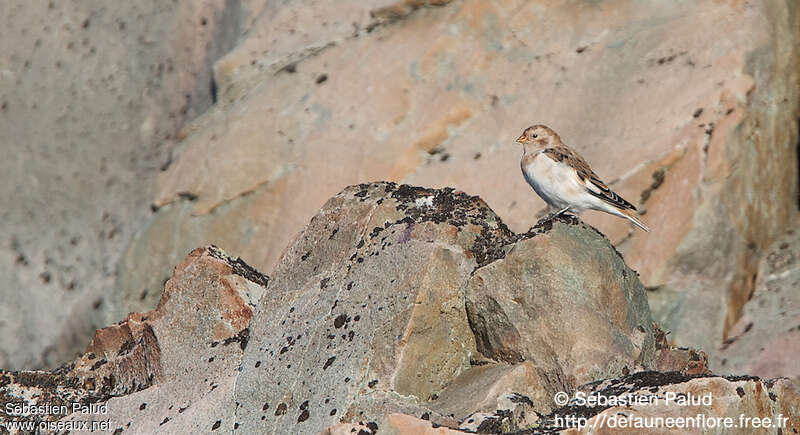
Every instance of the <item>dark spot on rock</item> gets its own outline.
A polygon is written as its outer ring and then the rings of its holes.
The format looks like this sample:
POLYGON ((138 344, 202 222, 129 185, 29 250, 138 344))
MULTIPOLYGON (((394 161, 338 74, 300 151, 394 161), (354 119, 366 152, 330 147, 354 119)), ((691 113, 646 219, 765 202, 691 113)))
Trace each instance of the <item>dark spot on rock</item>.
POLYGON ((167 423, 170 420, 169 417, 165 417, 164 420, 158 425, 163 425, 167 423))
POLYGON ((204 17, 202 17, 201 20, 201 24, 202 26, 206 26, 207 24, 207 19, 204 17))
POLYGON ((309 250, 301 256, 301 261, 305 261, 309 256, 311 253, 311 251, 309 250))
POLYGON ((221 420, 217 420, 212 426, 211 430, 213 431, 218 429, 221 425, 221 420))
POLYGON ((699 118, 701 115, 703 111, 703 108, 698 108, 693 114, 692 116, 695 118, 699 118))
POLYGON ((256 368, 260 367, 261 363, 261 361, 257 361, 254 366, 256 368))
POLYGON ((430 413, 428 412, 426 412, 422 414, 420 418, 423 420, 430 420, 430 413))
POLYGON ((187 409, 189 408, 187 407, 181 407, 178 409, 178 413, 182 413, 187 409))
POLYGON ((335 361, 336 357, 335 356, 331 356, 333 357, 328 358, 326 362, 325 362, 323 366, 323 370, 325 370, 335 361))
POLYGON ((285 415, 287 411, 287 405, 284 403, 280 403, 277 407, 275 411, 274 415, 277 416, 285 415))
POLYGON ((232 267, 232 272, 252 282, 260 285, 266 288, 269 282, 269 278, 246 263, 239 257, 234 258, 229 256, 220 250, 215 246, 211 245, 209 248, 209 253, 212 257, 217 258, 226 262, 232 267))
POLYGON ((345 314, 341 314, 335 318, 334 323, 334 327, 338 329, 339 328, 340 328, 346 323, 347 319, 347 315, 345 314))
POLYGON ((335 408, 331 410, 329 414, 330 416, 334 416, 337 412, 337 411, 335 408))
POLYGON ((316 79, 316 84, 319 84, 317 85, 324 83, 328 78, 327 74, 320 74, 316 79))
POLYGON ((378 381, 377 379, 376 379, 369 381, 368 386, 369 388, 373 388, 377 385, 378 381))
POLYGON ((376 422, 372 421, 370 423, 369 421, 366 425, 370 430, 373 433, 371 434, 376 434, 378 431, 379 427, 376 422))
POLYGON ((345 383, 349 383, 350 379, 349 377, 345 377, 344 380, 345 383))
POLYGON ((249 339, 249 328, 244 328, 238 333, 236 335, 226 339, 223 341, 223 345, 228 345, 235 342, 238 342, 240 346, 239 346, 242 351, 246 349, 249 339))
POLYGON ((198 197, 196 194, 187 191, 183 191, 178 193, 178 197, 182 199, 185 199, 191 202, 196 201, 198 197))
POLYGON ((309 418, 310 414, 308 410, 303 410, 298 417, 297 422, 297 423, 301 423, 305 421, 309 418))
POLYGON ((147 405, 146 403, 142 403, 139 407, 139 410, 145 410, 147 405))
POLYGON ((295 73, 297 70, 297 64, 295 63, 290 63, 285 66, 276 72, 285 72, 291 74, 295 73))
POLYGON ((741 387, 737 387, 736 390, 737 394, 741 397, 743 397, 745 396, 745 392, 743 388, 741 387))
POLYGON ((262 407, 262 411, 267 411, 269 408, 269 404, 265 402, 263 406, 262 407))
POLYGON ((89 18, 86 18, 81 25, 82 29, 87 29, 89 28, 91 23, 89 18))
POLYGON ((576 53, 578 53, 579 54, 584 52, 587 48, 587 46, 581 46, 575 49, 576 53))
POLYGON ((528 405, 532 408, 534 407, 534 404, 532 400, 527 396, 521 394, 515 393, 514 393, 510 396, 509 400, 513 403, 524 403, 528 405))

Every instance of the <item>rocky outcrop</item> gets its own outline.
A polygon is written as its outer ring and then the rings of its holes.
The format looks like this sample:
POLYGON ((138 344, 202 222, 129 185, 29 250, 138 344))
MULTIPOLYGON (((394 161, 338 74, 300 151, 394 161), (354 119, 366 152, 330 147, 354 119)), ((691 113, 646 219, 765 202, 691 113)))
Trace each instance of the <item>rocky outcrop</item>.
POLYGON ((518 173, 519 152, 512 140, 531 122, 547 123, 589 160, 598 174, 641 209, 653 233, 633 232, 625 221, 589 211, 583 218, 609 236, 648 289, 654 316, 668 330, 673 345, 700 347, 713 353, 738 319, 750 293, 760 255, 796 213, 797 184, 798 48, 798 9, 793 1, 757 2, 668 2, 615 0, 605 4, 462 1, 406 1, 372 0, 335 2, 295 1, 272 5, 250 19, 253 31, 215 67, 222 104, 186 129, 181 153, 159 179, 154 203, 161 208, 125 256, 121 272, 119 297, 110 313, 115 318, 131 309, 148 309, 158 297, 154 290, 185 251, 209 239, 252 260, 257 267, 270 272, 287 244, 328 197, 345 185, 378 179, 432 186, 451 186, 481 195, 515 232, 528 230, 543 205, 518 173))
MULTIPOLYGON (((471 417, 458 429, 442 427, 420 418, 403 414, 389 414, 381 421, 380 432, 402 435, 422 434, 505 433, 523 434, 578 433, 607 434, 675 433, 699 433, 720 432, 737 434, 768 433, 793 433, 800 429, 800 420, 797 415, 800 398, 796 388, 785 379, 766 381, 753 377, 688 376, 675 373, 641 372, 620 378, 582 385, 575 393, 572 402, 539 419, 535 425, 520 426, 518 421, 525 420, 525 406, 509 402, 510 406, 499 407, 494 413, 471 417), (595 398, 592 403, 587 398, 595 398)), ((370 435, 377 432, 362 424, 343 423, 330 427, 325 434, 333 435, 351 433, 352 428, 370 435)))
POLYGON ((0 415, 4 423, 24 419, 69 424, 110 422, 107 432, 132 431, 279 433, 423 433, 531 431, 563 427, 556 418, 573 412, 588 419, 609 411, 609 407, 587 410, 560 403, 558 392, 600 391, 604 394, 704 391, 727 404, 741 388, 755 400, 722 408, 702 408, 702 412, 717 416, 753 411, 764 395, 771 402, 753 415, 774 417, 777 412, 797 421, 797 392, 790 383, 749 378, 710 378, 704 353, 669 346, 662 330, 652 323, 643 285, 607 240, 593 228, 570 216, 545 221, 523 234, 512 233, 482 199, 449 189, 432 189, 384 182, 352 186, 333 196, 287 248, 270 279, 212 246, 195 250, 175 270, 156 309, 97 331, 86 353, 74 363, 55 372, 1 372, 0 395, 6 403, 92 405, 95 412, 46 413, 42 415, 0 415))
POLYGON ((432 190, 388 183, 352 186, 329 201, 282 256, 271 285, 254 318, 251 343, 244 356, 242 370, 237 382, 237 420, 244 431, 265 430, 278 433, 319 431, 338 419, 377 422, 387 411, 404 409, 418 415, 425 413, 437 424, 450 425, 476 411, 469 406, 494 408, 499 395, 510 392, 501 387, 518 387, 520 395, 534 398, 536 411, 550 410, 553 392, 613 373, 622 374, 624 367, 653 367, 654 341, 643 287, 603 237, 577 220, 563 219, 521 236, 513 235, 481 199, 448 190, 432 190), (604 259, 594 268, 561 268, 546 259, 560 260, 579 250, 585 255, 573 260, 604 259), (600 323, 589 341, 578 338, 587 333, 568 312, 600 323), (523 312, 503 313, 512 297, 523 312), (537 329, 532 317, 552 326, 553 330, 537 329), (622 304, 619 314, 605 311, 610 304, 622 304), (481 366, 487 359, 514 364, 481 366), (245 400, 259 394, 264 404, 245 400), (561 335, 564 345, 555 344, 554 335, 561 335), (500 285, 513 274, 519 278, 500 285))
POLYGON ((242 355, 249 338, 248 326, 258 301, 264 294, 269 279, 237 259, 231 258, 214 246, 195 250, 175 269, 173 277, 167 282, 157 308, 144 314, 134 313, 121 322, 97 331, 85 353, 73 363, 52 372, 0 372, 0 402, 17 406, 49 406, 56 411, 23 414, 23 409, 8 414, 6 405, 0 411, 0 422, 31 422, 37 425, 58 420, 63 424, 79 422, 108 422, 107 432, 133 427, 140 432, 172 431, 205 432, 220 418, 230 421, 233 415, 232 388, 242 355))

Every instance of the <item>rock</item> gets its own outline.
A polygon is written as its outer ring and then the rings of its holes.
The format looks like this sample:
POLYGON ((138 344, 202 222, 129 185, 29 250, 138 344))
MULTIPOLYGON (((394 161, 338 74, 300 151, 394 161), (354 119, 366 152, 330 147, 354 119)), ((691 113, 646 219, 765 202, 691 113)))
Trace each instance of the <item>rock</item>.
MULTIPOLYGON (((75 358, 85 348, 94 330, 107 324, 118 261, 132 237, 150 217, 154 177, 169 164, 176 132, 186 121, 205 111, 213 102, 212 63, 232 47, 238 34, 235 2, 220 0, 168 3, 156 0, 121 3, 112 7, 101 3, 48 1, 40 2, 14 1, 0 3, 0 64, 0 129, 3 133, 1 166, 0 200, 4 204, 0 229, 0 278, 4 283, 0 293, 0 367, 11 370, 43 368, 53 369, 75 358)), ((149 290, 151 303, 141 312, 154 307, 164 283, 160 280, 157 286, 137 289, 136 294, 149 290)), ((159 279, 170 277, 170 268, 197 244, 181 252, 159 279)), ((117 321, 133 310, 121 310, 110 321, 117 321)))
POLYGON ((526 231, 543 205, 518 173, 519 152, 512 139, 533 122, 547 123, 584 156, 604 180, 640 208, 653 233, 635 232, 624 220, 589 211, 583 218, 609 236, 649 290, 656 320, 669 330, 672 345, 714 349, 729 333, 750 293, 759 255, 796 213, 797 181, 796 148, 798 32, 790 25, 800 12, 791 1, 759 3, 701 2, 617 2, 611 5, 536 4, 522 1, 486 2, 481 0, 423 2, 374 0, 367 2, 316 3, 313 9, 304 0, 269 6, 268 13, 252 16, 252 33, 215 66, 224 104, 189 127, 179 155, 159 178, 155 203, 162 208, 125 256, 120 292, 113 316, 154 303, 153 294, 139 301, 143 288, 155 288, 176 256, 161 234, 193 234, 181 250, 207 239, 248 258, 261 270, 272 271, 286 245, 325 200, 345 185, 381 179, 436 187, 451 186, 481 195, 516 232, 526 231))
POLYGON ((787 379, 765 380, 750 376, 734 377, 724 377, 704 375, 688 376, 675 373, 641 372, 621 378, 592 383, 582 386, 569 405, 561 408, 545 418, 541 429, 569 429, 564 433, 634 434, 660 427, 667 432, 676 431, 684 433, 705 433, 709 431, 731 433, 793 433, 800 429, 800 420, 797 415, 800 404, 800 395, 795 387, 787 379), (589 402, 579 404, 579 397, 594 397, 596 405, 589 402), (665 427, 667 418, 673 418, 672 427, 665 427))
MULTIPOLYGON (((28 416, 35 423, 62 418, 60 422, 111 421, 108 431, 133 427, 144 432, 168 430, 206 432, 221 418, 231 429, 234 409, 232 400, 237 370, 249 339, 249 326, 255 304, 264 294, 268 279, 238 259, 231 258, 214 246, 194 250, 175 270, 174 275, 167 283, 157 309, 143 314, 134 313, 122 322, 97 331, 85 354, 73 363, 54 372, 0 372, 0 400, 5 404, 66 406, 69 412, 53 412, 28 416), (91 413, 72 412, 74 404, 97 407, 91 413)), ((18 418, 7 414, 5 406, 0 412, 0 420, 18 418)))
MULTIPOLYGON (((435 190, 388 183, 352 186, 328 201, 307 227, 287 249, 274 273, 270 289, 255 315, 250 350, 245 353, 242 371, 237 382, 238 418, 243 431, 316 432, 336 421, 374 421, 382 415, 388 399, 399 403, 390 409, 428 411, 424 405, 453 379, 470 367, 470 361, 478 357, 465 310, 466 281, 478 265, 492 260, 513 235, 481 199, 448 190, 435 190), (246 399, 258 394, 266 402, 286 410, 285 414, 265 413, 260 404, 246 399)), ((431 416, 432 421, 443 422, 444 417, 431 416)))
MULTIPOLYGON (((552 392, 569 388, 577 380, 599 379, 601 373, 622 373, 623 367, 650 367, 654 350, 649 313, 642 288, 633 272, 628 271, 607 240, 591 228, 566 218, 518 239, 479 198, 453 192, 386 183, 352 186, 329 201, 288 248, 274 272, 271 286, 254 317, 251 344, 244 356, 242 372, 237 381, 238 421, 243 431, 264 430, 280 432, 319 431, 335 422, 377 421, 388 412, 426 414, 432 423, 451 426, 479 409, 496 409, 498 397, 511 392, 534 398, 537 412, 552 410, 552 392), (586 299, 586 315, 593 319, 609 315, 597 307, 620 303, 634 326, 613 319, 606 328, 596 328, 595 348, 609 346, 621 355, 584 351, 579 344, 567 360, 557 361, 553 351, 540 352, 521 346, 515 363, 531 360, 535 365, 470 367, 481 359, 509 360, 482 343, 486 336, 508 332, 499 325, 478 320, 491 301, 483 300, 487 290, 474 282, 483 278, 488 286, 504 279, 498 275, 511 264, 530 268, 526 276, 543 284, 539 287, 521 289, 519 302, 533 317, 541 308, 532 301, 570 293, 586 299), (567 254, 581 249, 597 266, 581 272, 544 262, 538 269, 531 265, 560 252, 567 254), (259 393, 265 402, 285 408, 285 414, 264 413, 261 404, 246 400, 259 393), (575 365, 576 369, 562 369, 558 364, 575 365), (556 360, 549 366, 538 358, 556 360), (583 281, 585 287, 569 283, 583 281), (596 358, 591 364, 582 358, 596 358)), ((538 344, 560 351, 553 339, 533 339, 534 327, 518 332, 521 344, 538 344)), ((572 337, 567 317, 563 323, 554 323, 552 334, 572 337)))
POLYGON ((510 362, 533 361, 538 369, 544 371, 544 377, 562 379, 565 385, 572 387, 592 380, 610 377, 623 371, 653 367, 655 349, 649 309, 644 289, 636 276, 603 235, 574 218, 560 218, 554 223, 548 222, 521 237, 504 257, 476 271, 470 279, 467 295, 467 311, 472 328, 476 334, 478 351, 492 359, 510 362))
POLYGON ((662 372, 679 372, 684 375, 708 375, 713 374, 709 368, 708 357, 704 351, 689 348, 669 346, 665 333, 654 322, 653 327, 654 332, 656 349, 655 366, 657 371, 662 372))
MULTIPOLYGON (((76 410, 32 416, 2 415, 0 419, 26 419, 38 424, 101 425, 98 431, 166 432, 383 433, 489 433, 565 429, 564 416, 575 414, 588 420, 612 411, 610 406, 586 408, 575 402, 563 406, 558 393, 594 392, 606 395, 712 393, 715 405, 689 409, 712 416, 788 417, 789 427, 798 423, 797 390, 786 380, 763 381, 754 377, 710 377, 703 352, 670 347, 664 332, 652 324, 643 286, 605 237, 572 216, 543 221, 525 234, 513 234, 481 198, 449 189, 432 189, 381 182, 351 186, 332 198, 287 247, 271 279, 213 246, 197 249, 175 268, 156 309, 98 331, 84 355, 74 363, 52 372, 0 372, 0 398, 4 403, 94 406, 88 411, 76 410)), ((663 406, 656 415, 686 415, 663 406)), ((645 413, 654 411, 632 407, 615 411, 645 413)))
POLYGON ((744 308, 742 317, 732 330, 730 336, 722 345, 711 362, 716 373, 749 374, 766 378, 784 376, 793 380, 796 385, 800 386, 800 324, 797 320, 800 316, 800 295, 797 291, 800 278, 800 228, 795 226, 770 246, 759 265, 757 278, 753 295, 744 308))

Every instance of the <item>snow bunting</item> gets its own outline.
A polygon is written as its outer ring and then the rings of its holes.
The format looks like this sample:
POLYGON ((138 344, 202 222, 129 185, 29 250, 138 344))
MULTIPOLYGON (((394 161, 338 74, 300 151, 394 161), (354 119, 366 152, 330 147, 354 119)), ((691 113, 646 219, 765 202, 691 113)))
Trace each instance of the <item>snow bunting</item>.
POLYGON ((525 179, 541 198, 551 206, 558 210, 553 216, 569 211, 578 214, 588 209, 601 211, 625 218, 645 231, 650 231, 639 219, 633 205, 615 193, 604 184, 580 155, 562 142, 559 136, 551 129, 543 125, 535 125, 526 129, 516 141, 524 146, 521 167, 525 179))

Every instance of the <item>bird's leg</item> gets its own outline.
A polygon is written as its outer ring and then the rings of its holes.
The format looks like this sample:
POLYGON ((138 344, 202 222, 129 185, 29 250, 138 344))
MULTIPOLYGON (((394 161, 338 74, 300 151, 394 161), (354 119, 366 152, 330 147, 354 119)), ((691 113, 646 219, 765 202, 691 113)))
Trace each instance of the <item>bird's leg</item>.
POLYGON ((556 217, 566 212, 570 209, 570 206, 567 206, 557 212, 551 216, 551 219, 556 217))
POLYGON ((569 211, 570 207, 571 206, 567 206, 553 213, 550 213, 541 218, 537 221, 537 225, 542 222, 545 222, 550 221, 554 219, 565 212, 569 211))

